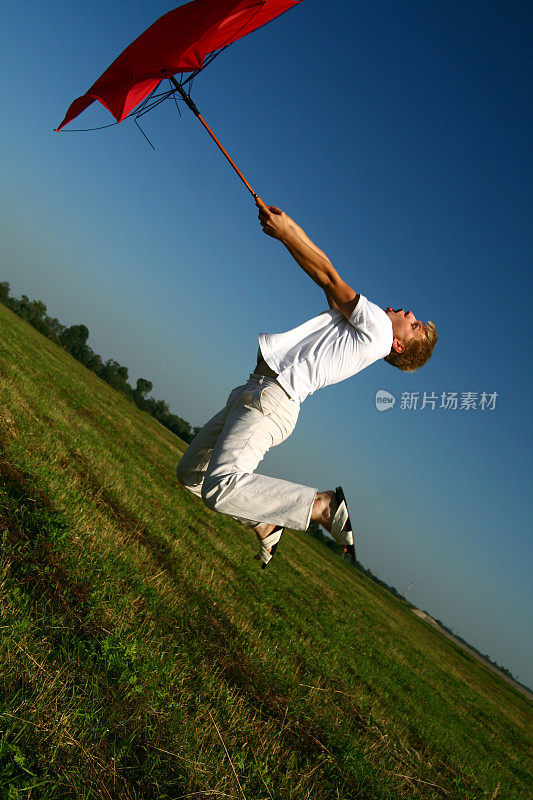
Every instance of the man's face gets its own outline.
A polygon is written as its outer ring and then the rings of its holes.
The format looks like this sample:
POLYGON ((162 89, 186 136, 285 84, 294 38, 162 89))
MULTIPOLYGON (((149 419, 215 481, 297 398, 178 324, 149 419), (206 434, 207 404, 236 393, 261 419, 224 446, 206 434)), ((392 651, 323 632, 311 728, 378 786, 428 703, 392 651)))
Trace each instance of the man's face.
POLYGON ((417 319, 411 310, 406 312, 403 308, 394 311, 391 307, 387 307, 386 313, 392 323, 394 337, 400 342, 404 344, 413 337, 422 335, 425 330, 425 324, 417 319))

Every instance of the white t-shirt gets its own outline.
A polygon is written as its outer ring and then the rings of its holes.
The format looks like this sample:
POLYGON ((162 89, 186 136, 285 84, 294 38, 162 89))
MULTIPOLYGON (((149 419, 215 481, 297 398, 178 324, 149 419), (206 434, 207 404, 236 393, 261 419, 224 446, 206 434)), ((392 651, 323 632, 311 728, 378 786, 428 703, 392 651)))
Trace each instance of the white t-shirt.
POLYGON ((277 380, 293 400, 300 402, 318 389, 347 379, 371 364, 389 354, 393 342, 392 324, 385 311, 361 295, 350 317, 346 318, 340 311, 331 309, 284 333, 274 334, 259 333, 259 344, 264 361, 278 374, 277 380))

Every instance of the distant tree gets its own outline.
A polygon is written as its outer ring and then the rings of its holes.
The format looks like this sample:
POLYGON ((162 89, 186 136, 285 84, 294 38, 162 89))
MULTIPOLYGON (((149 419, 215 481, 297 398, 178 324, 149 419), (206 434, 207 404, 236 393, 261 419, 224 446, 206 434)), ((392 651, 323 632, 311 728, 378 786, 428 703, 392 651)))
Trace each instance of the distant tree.
POLYGON ((10 283, 3 281, 5 282, 0 282, 0 303, 7 305, 8 303, 10 292, 10 283))
POLYGON ((167 418, 170 414, 170 410, 167 403, 163 400, 158 400, 151 398, 148 401, 151 415, 159 421, 161 422, 167 418))
POLYGON ((59 342, 62 334, 65 330, 66 326, 62 325, 57 318, 51 318, 48 316, 44 319, 47 325, 48 331, 47 335, 51 337, 54 341, 59 342))
POLYGON ((83 362, 87 354, 87 347, 86 343, 89 335, 89 330, 85 325, 79 324, 67 328, 61 333, 60 338, 61 343, 66 350, 76 359, 83 362))
POLYGON ((153 386, 152 382, 143 378, 138 378, 136 384, 136 386, 132 393, 132 397, 134 401, 139 407, 143 408, 146 397, 152 390, 153 386))
POLYGON ((25 319, 35 328, 45 335, 47 335, 49 330, 46 320, 46 305, 40 301, 36 300, 27 303, 25 319))
POLYGON ((162 424, 166 425, 169 429, 185 441, 190 443, 192 440, 191 427, 189 423, 178 416, 173 414, 169 414, 165 421, 162 421, 162 424))
POLYGON ((102 365, 102 361, 100 355, 95 353, 87 344, 83 352, 83 358, 82 363, 89 369, 94 372, 98 374, 99 369, 101 369, 102 365))
POLYGON ((109 359, 103 363, 98 372, 99 376, 105 380, 111 386, 127 395, 131 395, 132 391, 130 386, 127 381, 128 377, 128 368, 121 365, 113 359, 109 359))
POLYGON ((30 302, 29 297, 22 293, 20 300, 18 302, 18 314, 23 318, 29 321, 28 317, 30 316, 30 302))
POLYGON ((46 305, 42 301, 34 300, 28 304, 28 315, 30 320, 38 319, 43 320, 46 314, 46 305))

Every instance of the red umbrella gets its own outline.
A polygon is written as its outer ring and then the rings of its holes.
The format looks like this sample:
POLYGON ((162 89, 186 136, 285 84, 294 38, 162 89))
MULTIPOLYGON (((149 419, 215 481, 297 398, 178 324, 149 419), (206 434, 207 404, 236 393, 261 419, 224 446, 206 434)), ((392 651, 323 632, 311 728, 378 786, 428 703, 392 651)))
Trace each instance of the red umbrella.
POLYGON ((302 0, 194 0, 164 15, 155 22, 120 54, 84 95, 73 101, 57 131, 70 122, 96 100, 102 103, 119 122, 126 118, 139 104, 151 95, 163 79, 169 79, 174 87, 167 95, 178 93, 206 128, 254 197, 256 194, 200 114, 190 96, 174 77, 175 73, 197 73, 222 49, 263 25, 300 2, 302 0))

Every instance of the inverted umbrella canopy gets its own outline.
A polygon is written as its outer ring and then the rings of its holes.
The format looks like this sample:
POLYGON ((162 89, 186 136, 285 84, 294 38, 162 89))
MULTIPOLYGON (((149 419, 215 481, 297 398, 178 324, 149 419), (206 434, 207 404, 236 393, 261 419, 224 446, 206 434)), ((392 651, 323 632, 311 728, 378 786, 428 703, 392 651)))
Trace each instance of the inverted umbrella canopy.
POLYGON ((202 69, 207 56, 255 30, 300 2, 300 0, 194 0, 165 14, 155 22, 120 54, 84 95, 76 99, 69 108, 63 121, 56 130, 60 130, 96 100, 100 101, 113 115, 119 123, 155 89, 162 79, 169 79, 177 73, 192 72, 202 69))

